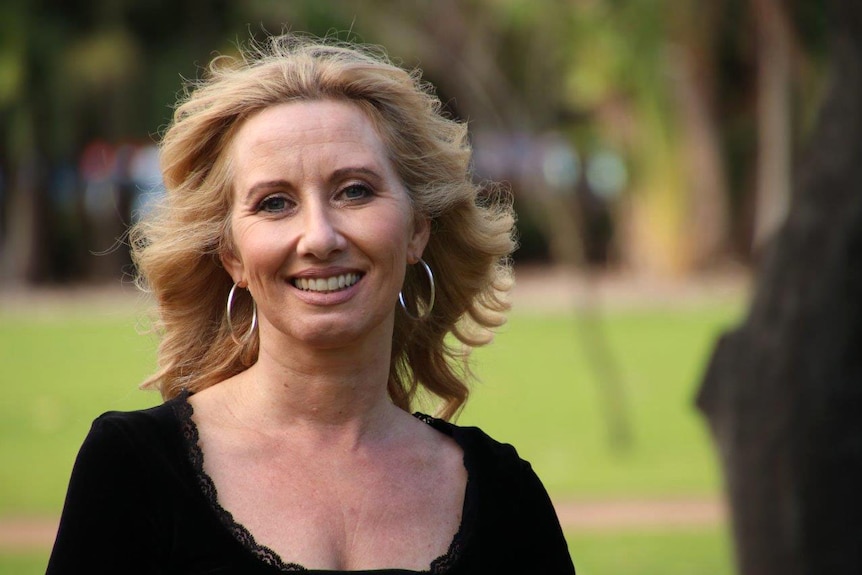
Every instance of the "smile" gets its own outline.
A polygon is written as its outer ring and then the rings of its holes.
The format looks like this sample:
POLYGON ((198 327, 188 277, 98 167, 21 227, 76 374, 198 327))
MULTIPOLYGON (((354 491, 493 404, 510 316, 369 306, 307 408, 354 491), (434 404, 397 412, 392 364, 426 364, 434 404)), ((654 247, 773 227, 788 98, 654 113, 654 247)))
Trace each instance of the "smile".
POLYGON ((349 273, 327 278, 297 278, 292 280, 292 284, 299 289, 304 291, 323 292, 332 292, 342 290, 355 284, 362 276, 357 273, 349 273))

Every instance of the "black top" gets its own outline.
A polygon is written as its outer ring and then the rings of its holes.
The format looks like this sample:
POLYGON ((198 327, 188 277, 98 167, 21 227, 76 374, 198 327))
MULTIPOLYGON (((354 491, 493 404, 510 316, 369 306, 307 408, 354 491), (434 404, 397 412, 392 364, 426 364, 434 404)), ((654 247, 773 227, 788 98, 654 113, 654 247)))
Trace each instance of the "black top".
MULTIPOLYGON (((276 575, 283 572, 348 573, 341 571, 308 570, 256 543, 250 532, 219 505, 213 481, 203 470, 203 455, 198 444, 198 431, 192 419, 192 407, 184 394, 157 407, 127 413, 109 412, 96 419, 80 450, 72 474, 55 545, 48 566, 47 575, 88 573, 276 575)), ((462 447, 468 478, 461 525, 446 554, 434 561, 426 572, 452 575, 494 573, 574 574, 574 569, 556 514, 542 484, 527 462, 519 458, 513 446, 496 442, 478 428, 457 426, 423 414, 417 417, 453 438, 462 447)), ((416 573, 402 568, 348 572, 386 575, 416 573)))

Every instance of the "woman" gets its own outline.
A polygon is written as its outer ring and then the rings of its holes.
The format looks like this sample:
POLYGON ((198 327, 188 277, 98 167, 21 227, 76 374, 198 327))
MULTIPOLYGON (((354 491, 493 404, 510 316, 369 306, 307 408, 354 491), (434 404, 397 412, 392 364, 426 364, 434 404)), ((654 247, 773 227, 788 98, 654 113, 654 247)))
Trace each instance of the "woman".
POLYGON ((495 442, 476 428, 460 428, 445 421, 462 407, 468 391, 462 377, 469 348, 489 341, 489 329, 501 325, 510 275, 506 259, 513 248, 511 206, 479 191, 471 182, 466 126, 441 116, 439 101, 420 80, 369 51, 280 36, 239 60, 215 59, 208 76, 180 105, 162 143, 162 166, 168 194, 163 207, 131 233, 140 275, 157 301, 162 339, 159 370, 146 384, 161 391, 165 404, 139 413, 108 413, 96 420, 76 463, 48 573, 275 573, 286 571, 409 573, 574 573, 555 512, 538 478, 512 447, 495 442), (440 399, 442 419, 409 413, 419 394, 440 399))

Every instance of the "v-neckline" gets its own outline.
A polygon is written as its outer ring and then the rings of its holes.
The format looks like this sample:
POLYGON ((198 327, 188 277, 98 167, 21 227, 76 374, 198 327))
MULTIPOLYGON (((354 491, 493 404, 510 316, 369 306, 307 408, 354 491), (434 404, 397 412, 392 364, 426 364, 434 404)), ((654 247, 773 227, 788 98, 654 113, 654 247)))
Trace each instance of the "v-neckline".
POLYGON ((173 408, 179 424, 187 456, 202 494, 220 522, 238 542, 259 561, 282 572, 337 573, 417 573, 444 574, 449 572, 459 561, 467 544, 477 510, 475 488, 476 483, 473 479, 471 459, 467 448, 446 422, 422 413, 414 413, 415 417, 456 441, 464 453, 463 463, 467 473, 467 479, 459 528, 445 553, 432 561, 427 570, 417 571, 400 568, 347 571, 310 569, 296 563, 286 561, 274 550, 257 542, 248 528, 236 521, 231 513, 219 503, 217 489, 212 479, 204 470, 204 454, 199 442, 199 431, 193 418, 194 409, 188 399, 191 394, 185 388, 176 399, 173 408))

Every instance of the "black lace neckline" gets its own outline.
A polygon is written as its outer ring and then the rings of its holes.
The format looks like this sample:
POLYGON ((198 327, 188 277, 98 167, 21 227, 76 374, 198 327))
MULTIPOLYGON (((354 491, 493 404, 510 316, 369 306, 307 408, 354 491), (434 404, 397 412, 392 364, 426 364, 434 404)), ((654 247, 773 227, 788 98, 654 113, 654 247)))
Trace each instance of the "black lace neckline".
MULTIPOLYGON (((310 572, 351 573, 350 571, 310 570, 300 564, 284 561, 275 551, 264 545, 258 543, 248 529, 233 518, 232 514, 219 503, 217 489, 212 479, 204 470, 204 455, 199 443, 199 433, 193 418, 194 408, 188 400, 190 393, 184 389, 173 403, 173 410, 178 420, 188 459, 193 468, 198 487, 222 524, 240 544, 260 561, 283 572, 305 571, 310 572)), ((460 526, 446 553, 432 561, 428 570, 416 572, 440 575, 446 574, 456 565, 466 545, 468 532, 467 525, 472 516, 472 477, 467 450, 462 446, 464 450, 464 463, 467 470, 467 482, 460 526)), ((423 413, 415 413, 416 418, 446 434, 439 426, 439 420, 423 413)), ((403 572, 412 572, 404 569, 392 569, 403 572)), ((382 568, 381 573, 388 570, 382 568)))

